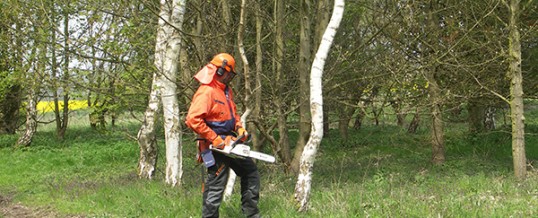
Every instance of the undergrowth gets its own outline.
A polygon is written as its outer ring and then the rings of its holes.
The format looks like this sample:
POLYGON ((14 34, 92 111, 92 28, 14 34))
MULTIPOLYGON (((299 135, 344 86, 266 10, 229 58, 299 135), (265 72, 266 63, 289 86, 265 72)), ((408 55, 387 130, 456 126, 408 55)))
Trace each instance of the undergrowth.
MULTIPOLYGON (((262 179, 260 209, 266 217, 537 217, 538 213, 538 172, 534 167, 538 158, 538 137, 538 113, 534 111, 527 115, 526 139, 529 168, 527 181, 518 181, 513 177, 510 133, 505 129, 472 135, 467 133, 465 125, 447 125, 445 142, 446 150, 446 162, 440 166, 430 164, 431 152, 428 132, 425 127, 416 134, 409 134, 402 128, 394 126, 366 126, 358 130, 350 130, 348 139, 342 139, 336 130, 330 131, 323 140, 314 167, 313 183, 309 206, 307 212, 297 212, 293 198, 293 194, 296 177, 284 174, 282 164, 258 163, 262 179)), ((95 131, 82 124, 69 129, 63 141, 57 140, 53 128, 41 128, 30 147, 18 149, 12 147, 18 137, 10 135, 0 135, 0 196, 9 196, 12 201, 36 208, 51 208, 64 216, 79 215, 94 217, 199 217, 201 213, 201 169, 194 161, 194 147, 191 134, 183 134, 183 178, 179 187, 170 187, 164 183, 164 147, 162 139, 158 140, 159 150, 158 168, 154 180, 142 180, 137 177, 138 146, 133 137, 138 129, 137 124, 125 123, 105 131, 95 131)), ((221 206, 221 217, 242 217, 238 184, 231 200, 221 206)))

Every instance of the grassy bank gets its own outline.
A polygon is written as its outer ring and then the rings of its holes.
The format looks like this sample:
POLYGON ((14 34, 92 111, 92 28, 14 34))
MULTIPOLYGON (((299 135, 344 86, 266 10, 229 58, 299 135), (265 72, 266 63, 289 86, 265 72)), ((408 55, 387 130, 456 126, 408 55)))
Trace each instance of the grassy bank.
MULTIPOLYGON (((538 217, 538 173, 535 168, 538 157, 538 109, 527 113, 527 156, 529 163, 529 178, 523 182, 516 181, 512 174, 511 141, 508 129, 476 135, 467 134, 464 126, 448 125, 446 136, 447 162, 441 166, 432 166, 429 161, 431 153, 429 142, 429 134, 424 126, 417 134, 411 135, 396 126, 368 126, 360 130, 351 130, 349 139, 345 141, 338 136, 338 132, 332 130, 323 141, 316 161, 313 186, 308 213, 296 213, 293 198, 293 191, 296 178, 283 174, 281 166, 276 164, 259 163, 262 182, 260 208, 267 217, 510 217, 538 217)), ((57 141, 53 128, 40 128, 31 147, 17 150, 11 146, 16 140, 16 136, 0 136, 0 205, 19 203, 45 213, 54 211, 55 216, 130 217, 199 217, 201 208, 201 168, 194 163, 194 148, 191 135, 184 134, 184 173, 181 187, 169 187, 163 183, 164 155, 164 144, 159 140, 159 168, 154 181, 139 180, 136 175, 138 155, 138 144, 132 139, 139 127, 132 123, 121 123, 113 131, 92 131, 84 121, 87 117, 79 116, 80 122, 71 126, 64 141, 57 141)), ((221 207, 221 217, 241 217, 239 194, 234 193, 233 198, 221 207)))

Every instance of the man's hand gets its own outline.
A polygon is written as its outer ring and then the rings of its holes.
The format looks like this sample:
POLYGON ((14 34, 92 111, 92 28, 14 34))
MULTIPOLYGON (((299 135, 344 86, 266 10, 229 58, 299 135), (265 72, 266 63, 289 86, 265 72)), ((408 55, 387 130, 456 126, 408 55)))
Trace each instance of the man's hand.
POLYGON ((242 127, 240 127, 237 131, 238 137, 241 136, 243 137, 238 140, 241 140, 243 142, 245 142, 248 138, 248 132, 242 127))
POLYGON ((227 146, 229 146, 238 139, 234 138, 236 137, 230 136, 226 136, 225 139, 223 139, 219 136, 212 141, 213 148, 214 147, 223 150, 227 146))

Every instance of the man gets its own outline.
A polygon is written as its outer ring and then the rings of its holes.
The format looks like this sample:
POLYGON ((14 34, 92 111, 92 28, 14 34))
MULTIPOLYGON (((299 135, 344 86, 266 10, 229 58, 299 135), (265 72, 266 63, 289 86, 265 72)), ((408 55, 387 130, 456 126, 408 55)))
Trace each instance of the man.
POLYGON ((194 76, 201 84, 193 97, 186 119, 186 125, 198 134, 198 160, 204 163, 207 169, 207 178, 203 190, 203 200, 202 217, 219 217, 219 211, 230 168, 241 178, 241 193, 242 211, 248 217, 260 217, 258 206, 260 183, 260 177, 256 166, 251 158, 231 158, 219 152, 212 152, 209 148, 212 144, 213 148, 222 149, 229 145, 239 137, 243 141, 247 139, 249 133, 244 129, 236 110, 236 105, 233 100, 232 90, 228 86, 229 82, 235 77, 235 60, 230 54, 221 53, 214 56, 210 62, 194 76))

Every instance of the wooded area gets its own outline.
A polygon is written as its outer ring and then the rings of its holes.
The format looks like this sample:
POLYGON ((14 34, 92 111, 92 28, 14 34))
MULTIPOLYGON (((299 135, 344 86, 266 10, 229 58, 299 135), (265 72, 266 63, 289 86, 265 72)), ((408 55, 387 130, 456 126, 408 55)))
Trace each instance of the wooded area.
MULTIPOLYGON (((167 159, 166 182, 173 185, 181 185, 181 134, 190 132, 181 126, 192 95, 198 85, 192 77, 215 53, 228 52, 235 56, 239 75, 233 85, 240 111, 252 110, 247 119, 247 128, 253 135, 254 150, 270 147, 287 174, 298 174, 303 149, 309 139, 312 122, 310 99, 310 75, 315 56, 333 11, 334 0, 255 1, 223 0, 195 1, 156 1, 143 0, 123 1, 84 0, 78 1, 60 0, 24 1, 6 0, 0 3, 0 134, 19 134, 17 148, 30 146, 39 122, 55 122, 58 141, 62 140, 69 129, 69 100, 84 100, 90 110, 88 119, 93 130, 103 130, 113 127, 120 114, 130 114, 142 124, 137 140, 140 146, 139 177, 151 179, 157 159, 155 129, 168 126, 174 130, 167 133, 167 159), (53 101, 54 120, 42 120, 43 113, 36 110, 39 101, 53 101), (300 132, 298 139, 292 142, 288 135, 294 131, 300 132), (179 143, 169 147, 169 141, 179 143)), ((383 125, 387 116, 396 117, 391 122, 413 135, 420 125, 427 125, 431 132, 432 163, 441 164, 446 160, 444 126, 449 123, 467 123, 470 134, 501 129, 511 131, 515 177, 526 178, 524 99, 538 99, 538 2, 531 0, 458 0, 438 1, 386 0, 347 0, 344 14, 323 67, 323 136, 331 129, 338 129, 341 137, 346 139, 350 128, 360 129, 364 123, 383 125)))

